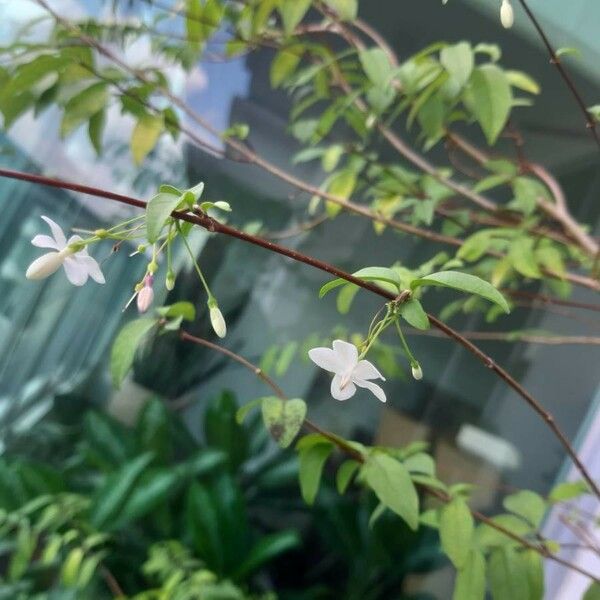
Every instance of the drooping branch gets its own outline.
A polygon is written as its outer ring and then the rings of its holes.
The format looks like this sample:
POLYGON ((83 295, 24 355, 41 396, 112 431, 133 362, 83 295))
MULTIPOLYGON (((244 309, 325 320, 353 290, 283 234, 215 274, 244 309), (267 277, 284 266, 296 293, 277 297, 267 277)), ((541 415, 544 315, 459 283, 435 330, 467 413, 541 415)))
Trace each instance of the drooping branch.
MULTIPOLYGON (((576 571, 596 581, 600 581, 597 577, 590 572, 551 553, 543 542, 538 545, 516 534, 487 516, 476 510, 470 510, 473 517, 484 524, 508 537, 523 547, 535 551, 543 557, 554 561, 568 568, 576 571)), ((183 340, 209 348, 224 355, 243 366, 263 381, 274 392, 276 396, 284 400, 288 399, 283 391, 274 380, 270 377, 259 367, 253 364, 242 356, 222 346, 201 338, 192 335, 182 330, 179 335, 183 340)), ((364 463, 364 456, 342 438, 323 429, 309 419, 305 419, 303 424, 306 429, 321 435, 330 441, 340 450, 356 461, 364 463)), ((444 503, 450 502, 451 497, 443 491, 421 484, 417 484, 420 490, 444 503)))
MULTIPOLYGON (((178 211, 172 211, 171 217, 198 225, 209 231, 226 235, 260 247, 308 265, 352 283, 389 301, 397 300, 397 296, 368 281, 361 279, 342 270, 335 266, 305 254, 242 231, 220 222, 201 212, 193 213, 178 211)), ((478 347, 455 330, 429 313, 429 319, 432 325, 462 346, 472 354, 485 366, 490 369, 522 398, 542 419, 554 434, 598 499, 600 499, 600 489, 577 455, 575 450, 550 413, 509 373, 478 347)), ((98 197, 103 197, 142 209, 146 207, 146 203, 138 199, 79 184, 70 184, 53 178, 0 168, 0 176, 32 182, 57 188, 69 189, 98 197)))

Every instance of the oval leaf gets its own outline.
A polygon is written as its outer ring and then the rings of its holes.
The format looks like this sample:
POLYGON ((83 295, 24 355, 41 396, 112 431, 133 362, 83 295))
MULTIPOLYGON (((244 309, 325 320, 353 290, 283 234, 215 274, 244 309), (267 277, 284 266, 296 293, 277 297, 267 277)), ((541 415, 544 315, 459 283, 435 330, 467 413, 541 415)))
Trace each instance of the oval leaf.
POLYGON ((112 346, 110 364, 113 384, 115 388, 119 388, 124 378, 130 369, 133 363, 137 349, 146 334, 157 324, 157 320, 149 318, 142 318, 130 322, 121 329, 112 346))
POLYGON ((285 400, 275 397, 267 397, 262 400, 262 412, 263 420, 267 429, 276 442, 283 448, 288 447, 292 442, 300 430, 305 418, 307 408, 305 402, 301 399, 295 399, 285 400))
POLYGON ((442 548, 457 569, 461 569, 466 566, 470 552, 474 529, 473 519, 470 511, 464 499, 456 497, 441 509, 440 524, 440 536, 442 548))

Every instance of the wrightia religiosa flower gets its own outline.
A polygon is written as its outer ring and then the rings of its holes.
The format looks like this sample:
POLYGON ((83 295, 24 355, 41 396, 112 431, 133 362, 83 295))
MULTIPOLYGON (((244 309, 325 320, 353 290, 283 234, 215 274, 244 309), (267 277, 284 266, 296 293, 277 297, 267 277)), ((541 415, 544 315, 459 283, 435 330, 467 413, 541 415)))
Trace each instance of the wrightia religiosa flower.
POLYGON ((334 374, 331 384, 331 394, 334 399, 342 401, 350 398, 356 393, 356 386, 370 390, 381 402, 386 402, 386 394, 380 386, 369 381, 373 379, 380 379, 385 381, 384 377, 369 360, 359 360, 358 350, 356 346, 342 340, 334 340, 331 348, 320 347, 311 349, 308 353, 311 360, 318 366, 334 374))
POLYGON ((500 17, 502 26, 507 29, 511 28, 514 22, 514 11, 510 0, 502 0, 500 11, 500 17))
POLYGON ((34 246, 42 248, 48 248, 52 250, 33 261, 29 266, 26 272, 26 278, 33 280, 43 279, 54 273, 62 266, 69 281, 76 286, 83 286, 90 276, 96 283, 104 284, 105 280, 99 265, 96 260, 89 256, 86 246, 82 243, 83 239, 76 234, 67 240, 62 228, 50 218, 43 216, 41 218, 47 223, 50 228, 52 236, 41 234, 35 236, 31 241, 34 246))

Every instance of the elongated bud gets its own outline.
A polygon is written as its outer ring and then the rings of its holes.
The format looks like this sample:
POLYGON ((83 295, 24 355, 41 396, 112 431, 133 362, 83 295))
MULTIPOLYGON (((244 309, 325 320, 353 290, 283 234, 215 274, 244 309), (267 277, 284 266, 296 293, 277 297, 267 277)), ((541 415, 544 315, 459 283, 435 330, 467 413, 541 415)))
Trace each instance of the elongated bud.
POLYGON ((411 366, 412 375, 415 380, 422 380, 423 376, 422 368, 421 367, 419 363, 413 363, 411 366))
POLYGON ((153 278, 151 275, 147 275, 144 280, 144 286, 139 292, 137 296, 137 308, 139 313, 142 314, 146 312, 150 307, 152 303, 154 298, 154 294, 152 286, 153 282, 153 278))
POLYGON ((503 27, 507 29, 511 28, 514 22, 514 12, 510 0, 502 0, 500 11, 500 17, 503 27))
POLYGON ((220 310, 216 304, 213 304, 209 309, 211 324, 215 332, 218 337, 223 338, 226 336, 226 323, 224 318, 220 310))
POLYGON ((168 291, 172 291, 174 289, 175 283, 175 277, 172 271, 169 271, 166 276, 165 282, 165 286, 168 291))
POLYGON ((62 265, 68 254, 61 252, 49 252, 36 259, 31 263, 26 272, 26 278, 32 280, 38 280, 46 278, 58 270, 62 265))

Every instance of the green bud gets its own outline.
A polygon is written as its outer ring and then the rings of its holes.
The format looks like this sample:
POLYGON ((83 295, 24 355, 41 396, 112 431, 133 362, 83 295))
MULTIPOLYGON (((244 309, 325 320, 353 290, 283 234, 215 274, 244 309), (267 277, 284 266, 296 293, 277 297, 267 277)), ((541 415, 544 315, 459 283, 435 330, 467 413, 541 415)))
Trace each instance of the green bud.
POLYGON ((165 282, 165 286, 168 291, 169 291, 173 290, 175 283, 175 276, 173 272, 171 271, 170 270, 167 274, 165 282))
POLYGON ((94 231, 94 235, 99 238, 101 239, 105 239, 108 235, 108 231, 105 229, 98 229, 94 231))
POLYGON ((153 275, 157 271, 158 267, 158 265, 156 261, 154 260, 150 262, 147 269, 149 273, 153 275))
POLYGON ((144 244, 139 244, 137 248, 137 252, 142 253, 144 253, 146 250, 147 246, 144 244))

